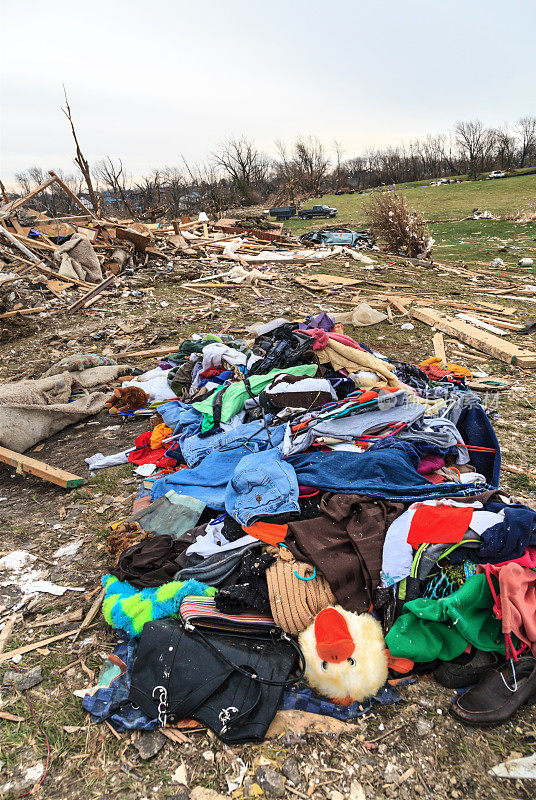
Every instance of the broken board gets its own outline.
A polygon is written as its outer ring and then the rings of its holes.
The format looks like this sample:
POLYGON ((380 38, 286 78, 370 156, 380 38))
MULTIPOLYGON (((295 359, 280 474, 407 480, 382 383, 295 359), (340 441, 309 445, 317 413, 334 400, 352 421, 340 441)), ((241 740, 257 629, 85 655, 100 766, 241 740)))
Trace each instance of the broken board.
POLYGON ((503 340, 499 337, 454 318, 446 316, 429 307, 418 307, 411 310, 412 317, 441 331, 505 363, 527 368, 536 368, 536 352, 525 350, 514 344, 503 340))
POLYGON ((65 488, 74 488, 80 486, 85 482, 83 478, 58 468, 53 467, 43 462, 0 446, 0 462, 14 467, 21 472, 26 472, 62 487, 65 488))

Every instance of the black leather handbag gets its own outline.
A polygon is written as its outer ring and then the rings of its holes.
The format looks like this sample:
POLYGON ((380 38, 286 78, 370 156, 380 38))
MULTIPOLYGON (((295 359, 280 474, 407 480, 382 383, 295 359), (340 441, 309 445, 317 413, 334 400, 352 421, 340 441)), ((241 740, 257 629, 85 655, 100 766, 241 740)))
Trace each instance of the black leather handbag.
POLYGON ((277 710, 284 687, 291 685, 303 677, 304 659, 298 645, 286 633, 275 627, 268 632, 206 634, 190 622, 184 623, 171 618, 145 623, 133 666, 129 700, 137 705, 152 719, 158 718, 161 726, 190 717, 203 723, 225 742, 232 743, 262 741, 277 710), (294 678, 290 676, 299 660, 299 672, 294 678))

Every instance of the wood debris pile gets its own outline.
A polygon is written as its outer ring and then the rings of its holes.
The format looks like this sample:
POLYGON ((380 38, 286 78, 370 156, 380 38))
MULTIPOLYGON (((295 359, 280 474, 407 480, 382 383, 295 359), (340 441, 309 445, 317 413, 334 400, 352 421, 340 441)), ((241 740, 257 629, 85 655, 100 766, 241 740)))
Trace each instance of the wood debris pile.
POLYGON ((315 262, 343 253, 344 247, 329 248, 312 245, 305 247, 283 230, 283 226, 253 217, 244 220, 224 219, 212 223, 203 212, 194 221, 187 216, 175 220, 147 223, 130 219, 100 218, 51 170, 50 177, 25 196, 11 201, 5 194, 0 209, 0 324, 9 325, 8 339, 17 337, 17 326, 26 334, 32 325, 28 318, 37 319, 55 310, 73 312, 91 307, 103 293, 112 293, 133 270, 154 260, 173 269, 180 262, 185 262, 178 270, 182 278, 205 276, 201 280, 215 280, 223 287, 222 276, 234 285, 244 282, 248 285, 262 279, 270 280, 270 273, 261 274, 256 267, 272 263, 302 263, 315 262), (32 209, 31 200, 53 184, 64 191, 79 208, 80 214, 57 217, 32 209), (197 270, 187 269, 195 263, 197 270))

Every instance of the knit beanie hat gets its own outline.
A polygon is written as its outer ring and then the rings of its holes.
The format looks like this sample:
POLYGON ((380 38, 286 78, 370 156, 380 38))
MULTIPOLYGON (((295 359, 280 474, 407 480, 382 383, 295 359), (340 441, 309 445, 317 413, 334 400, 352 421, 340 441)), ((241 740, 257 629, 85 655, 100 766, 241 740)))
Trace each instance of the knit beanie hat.
MULTIPOLYGON (((271 613, 277 625, 288 633, 295 635, 309 626, 319 612, 337 602, 326 579, 309 564, 301 561, 296 561, 289 551, 280 547, 277 561, 269 567, 266 574, 271 613)), ((272 552, 273 548, 268 548, 268 552, 272 552)))

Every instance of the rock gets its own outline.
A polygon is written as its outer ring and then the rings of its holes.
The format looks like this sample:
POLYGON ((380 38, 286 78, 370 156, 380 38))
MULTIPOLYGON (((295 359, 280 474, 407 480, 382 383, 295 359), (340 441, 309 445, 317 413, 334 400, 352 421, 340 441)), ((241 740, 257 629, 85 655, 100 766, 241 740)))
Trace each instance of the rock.
POLYGON ((285 777, 271 767, 259 766, 256 771, 256 778, 259 785, 268 796, 275 797, 283 797, 285 794, 285 777))
POLYGON ((162 736, 158 730, 152 731, 141 731, 138 738, 133 739, 132 743, 139 755, 144 760, 148 760, 154 757, 163 748, 166 743, 166 739, 162 736))
POLYGON ((352 726, 345 722, 334 718, 297 710, 278 710, 266 734, 266 739, 285 737, 282 743, 294 743, 301 740, 305 734, 325 734, 335 736, 345 733, 352 732, 352 726))
POLYGON ((328 791, 328 794, 329 800, 345 800, 345 795, 344 795, 339 791, 335 789, 331 789, 333 790, 328 791))
POLYGON ((366 800, 366 796, 362 785, 358 780, 352 780, 350 785, 349 794, 347 800, 366 800))
POLYGON ((190 796, 191 800, 228 800, 225 796, 219 793, 214 790, 200 786, 197 786, 191 791, 190 796))
POLYGON ((8 671, 4 674, 2 682, 4 686, 11 686, 20 691, 27 690, 42 682, 43 678, 42 669, 40 665, 29 670, 25 670, 20 672, 8 671))
POLYGON ((285 777, 295 785, 293 786, 298 786, 301 782, 301 776, 299 767, 297 761, 291 757, 287 757, 282 766, 282 772, 285 777))
POLYGON ((423 718, 419 718, 416 724, 416 732, 417 736, 423 738, 431 734, 433 728, 432 723, 423 718))
POLYGON ((2 786, 0 786, 0 797, 19 797, 24 794, 30 792, 43 775, 44 770, 44 766, 40 761, 32 765, 16 765, 12 773, 10 780, 2 786))
POLYGON ((388 762, 385 768, 385 772, 384 779, 386 783, 396 783, 398 778, 398 772, 395 766, 392 762, 388 762))

